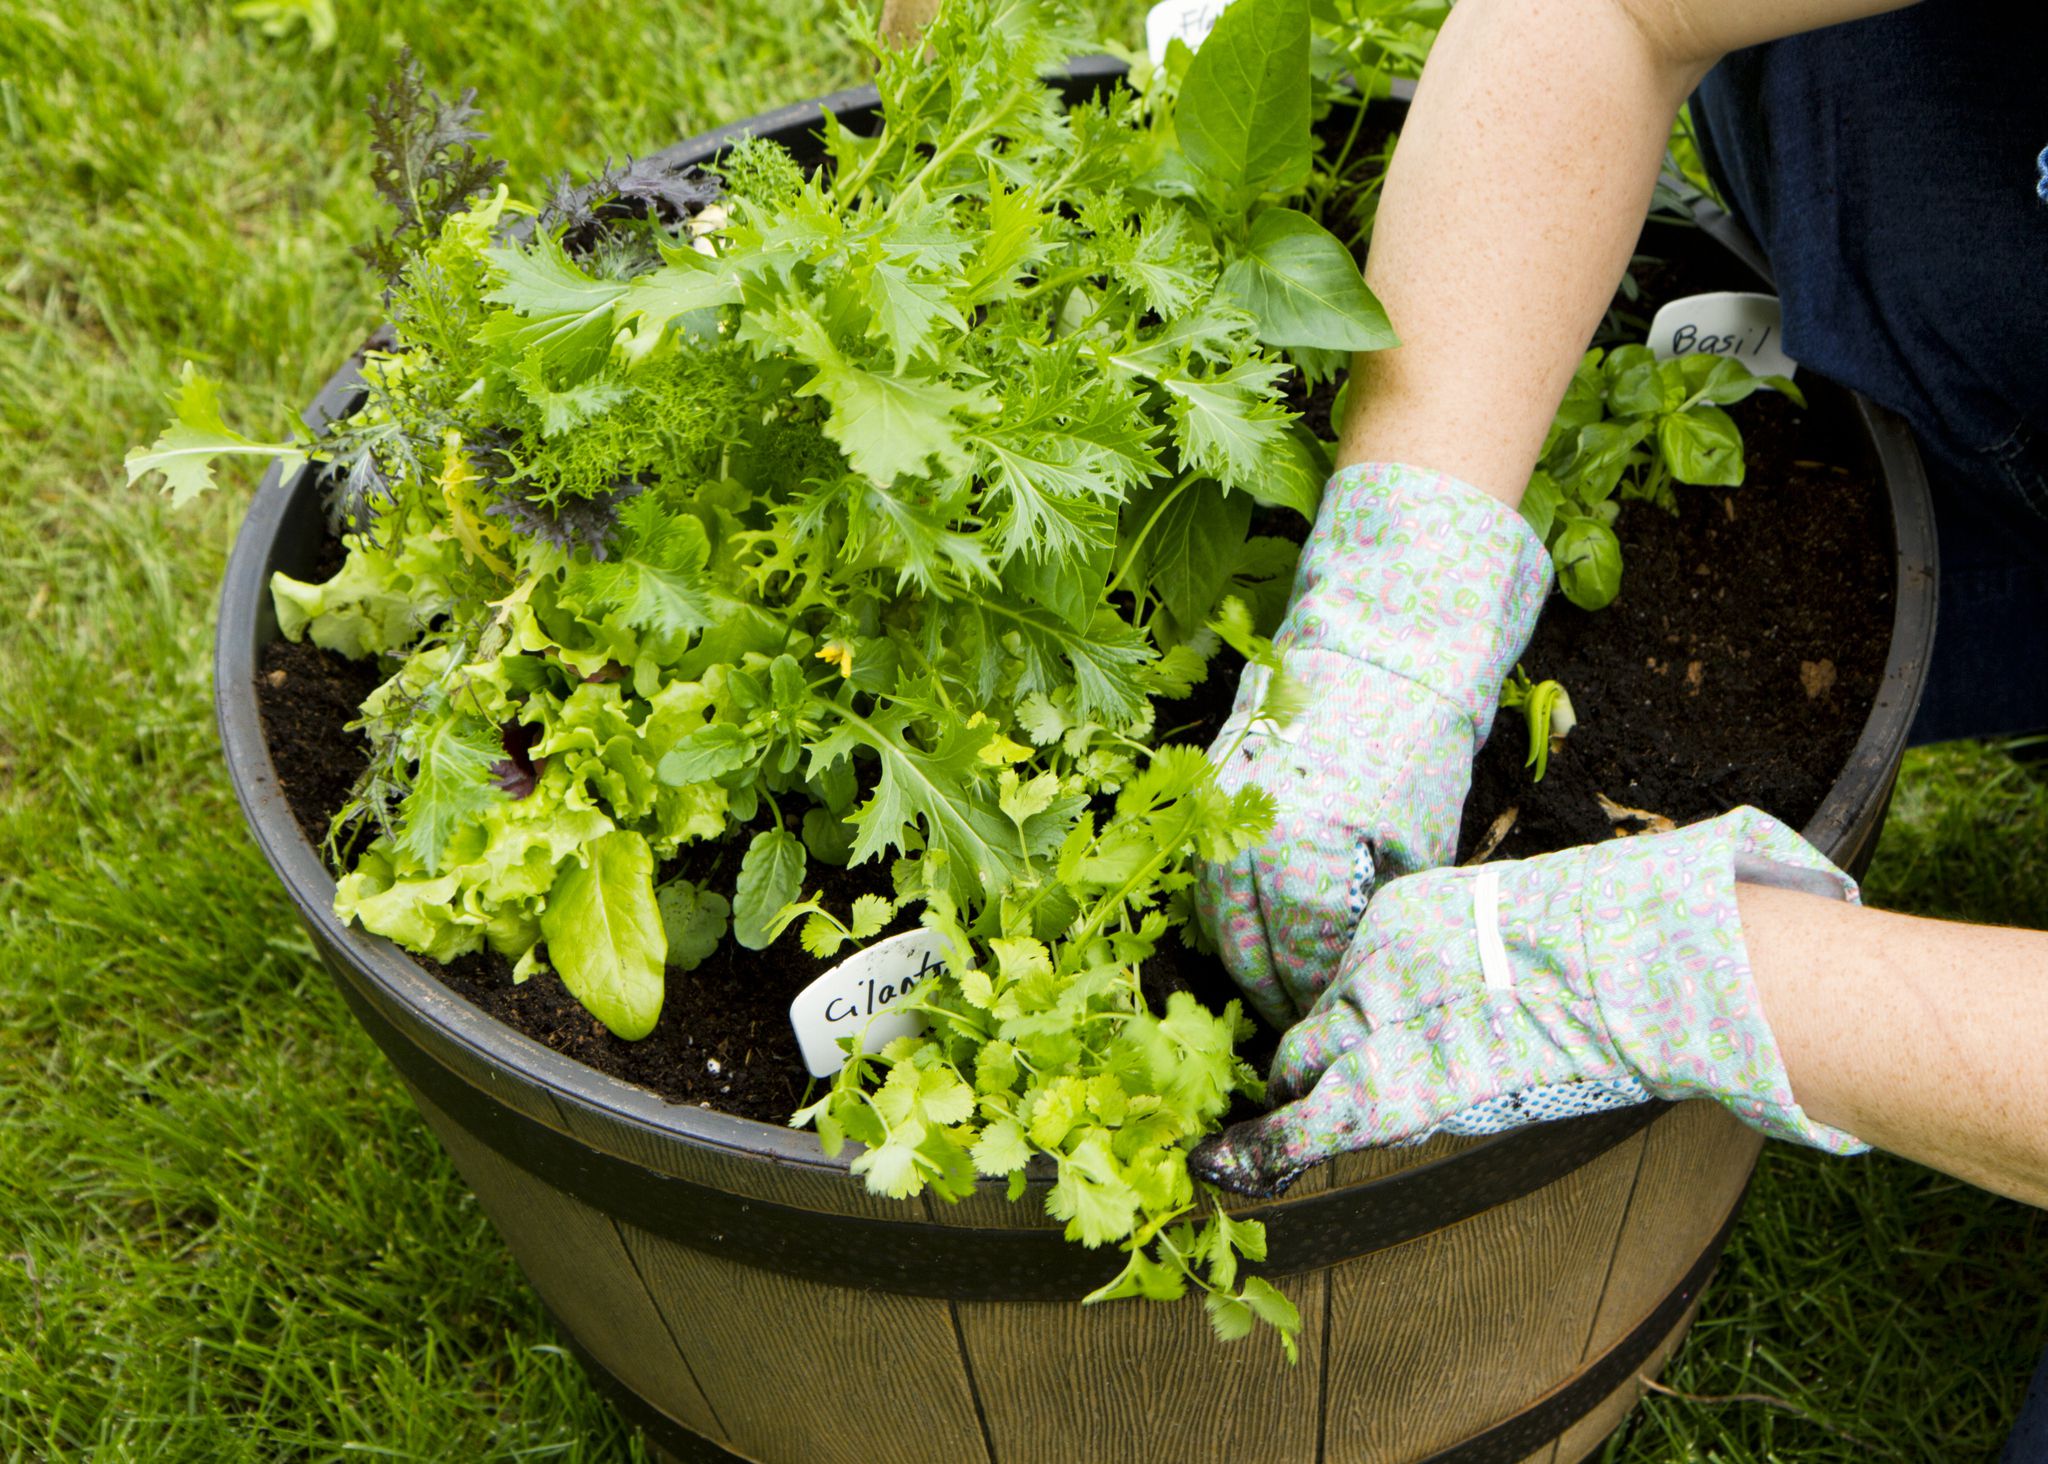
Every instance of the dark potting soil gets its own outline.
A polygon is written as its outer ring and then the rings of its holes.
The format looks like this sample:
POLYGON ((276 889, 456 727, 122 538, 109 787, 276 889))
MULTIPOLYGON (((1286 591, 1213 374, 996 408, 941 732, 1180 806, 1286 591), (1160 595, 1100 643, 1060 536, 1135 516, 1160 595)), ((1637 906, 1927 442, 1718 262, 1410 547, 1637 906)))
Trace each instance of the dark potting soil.
POLYGON ((1628 504, 1616 528, 1625 549, 1622 592, 1607 609, 1587 613, 1554 594, 1520 663, 1533 680, 1561 680, 1578 712, 1578 727, 1552 751, 1543 782, 1530 781, 1526 722, 1504 711, 1478 760, 1461 830, 1459 859, 1471 859, 1499 819, 1513 808, 1514 823, 1492 857, 1519 857, 1645 830, 1643 820, 1612 816, 1600 800, 1683 824, 1748 802, 1798 828, 1814 814, 1854 746, 1882 679, 1892 618, 1891 535, 1875 471, 1863 464, 1841 467, 1846 443, 1817 449, 1807 414, 1776 395, 1758 395, 1735 409, 1750 462, 1746 483, 1736 490, 1679 486, 1676 517, 1645 503, 1628 504))
MULTIPOLYGON (((1490 857, 1518 857, 1639 831, 1640 823, 1605 812, 1599 799, 1683 823, 1750 802, 1798 828, 1815 812, 1858 737, 1881 679, 1891 623, 1890 539, 1880 479, 1847 431, 1847 405, 1816 382, 1814 411, 1764 393, 1732 409, 1745 437, 1748 479, 1740 489, 1678 488, 1679 514, 1630 503, 1617 526, 1626 554, 1622 593, 1608 609, 1590 614, 1553 595, 1521 664, 1533 678, 1562 680, 1578 711, 1579 727, 1553 751, 1542 784, 1525 770, 1526 730, 1518 714, 1503 712, 1476 765, 1458 853, 1465 861, 1510 808, 1513 825, 1490 857)), ((508 961, 487 953, 424 967, 479 1007, 555 1050, 670 1099, 778 1124, 802 1103, 810 1083, 786 1017, 790 999, 827 967, 787 936, 768 953, 745 952, 730 941, 694 972, 671 971, 661 1019, 648 1039, 621 1042, 583 1009, 551 972, 514 986, 508 961)), ((363 767, 368 745, 347 728, 379 672, 305 644, 266 647, 256 689, 273 760, 300 827, 318 844, 363 767)), ((1186 989, 1217 1010, 1236 993, 1220 964, 1169 939, 1140 974, 1153 1003, 1186 989)), ((1639 297, 1616 303, 1643 319, 1667 296, 1731 285, 1726 267, 1665 261, 1638 268, 1639 297)), ((1221 669, 1185 703, 1161 708, 1158 725, 1185 741, 1207 743, 1227 714, 1237 677, 1221 669)), ((694 848, 662 870, 729 891, 746 837, 694 848)), ((887 877, 874 863, 822 883, 840 906, 887 877)), ((1291 401, 1326 438, 1334 384, 1291 401)), ((1277 1039, 1263 1029, 1243 1054, 1262 1069, 1277 1039)), ((1290 526, 1261 522, 1258 533, 1290 532, 1290 526)))

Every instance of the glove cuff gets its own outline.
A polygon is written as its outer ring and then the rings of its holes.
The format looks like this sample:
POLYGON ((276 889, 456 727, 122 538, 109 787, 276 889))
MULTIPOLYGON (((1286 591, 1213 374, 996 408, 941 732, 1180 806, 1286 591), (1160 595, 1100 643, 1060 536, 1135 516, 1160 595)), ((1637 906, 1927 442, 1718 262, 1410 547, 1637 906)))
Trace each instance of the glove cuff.
POLYGON ((1454 476, 1397 464, 1369 463, 1346 468, 1330 478, 1298 572, 1289 611, 1274 639, 1278 648, 1327 648, 1416 681, 1450 702, 1471 720, 1477 745, 1488 735, 1502 683, 1525 647, 1553 582, 1552 560, 1520 513, 1454 476))
POLYGON ((1765 1134, 1839 1154, 1862 1152, 1870 1146, 1850 1135, 1810 1120, 1797 1103, 1750 967, 1736 896, 1737 880, 1773 884, 1858 903, 1858 886, 1785 825, 1756 809, 1746 807, 1670 834, 1619 840, 1587 849, 1579 913, 1589 978, 1614 1049, 1657 1096, 1676 1099, 1710 1096, 1765 1134))

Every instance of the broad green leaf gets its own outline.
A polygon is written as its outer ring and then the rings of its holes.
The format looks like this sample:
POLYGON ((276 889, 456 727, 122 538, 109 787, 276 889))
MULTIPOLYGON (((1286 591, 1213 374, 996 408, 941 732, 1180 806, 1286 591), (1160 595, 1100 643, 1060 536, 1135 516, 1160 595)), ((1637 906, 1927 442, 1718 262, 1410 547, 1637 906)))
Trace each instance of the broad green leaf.
POLYGON ((1717 355, 1694 354, 1679 358, 1681 379, 1690 398, 1707 404, 1725 406, 1744 400, 1758 390, 1776 390, 1803 406, 1804 396, 1789 378, 1778 375, 1760 376, 1753 373, 1746 364, 1735 358, 1717 355))
POLYGON ((1367 287, 1349 250, 1311 217, 1294 209, 1275 207, 1258 214, 1243 252, 1225 270, 1219 287, 1242 303, 1258 323, 1259 338, 1269 345, 1348 351, 1382 350, 1399 344, 1382 307, 1367 287))
POLYGON ((802 839, 811 856, 827 866, 843 867, 850 861, 855 831, 843 818, 822 808, 811 808, 805 812, 802 825, 802 839))
POLYGON ((1191 63, 1180 91, 1175 123, 1182 148, 1189 162, 1227 188, 1289 193, 1306 178, 1311 155, 1309 0, 1237 0, 1226 8, 1191 63))
POLYGON ((737 770, 753 758, 757 749, 753 741, 738 725, 727 722, 716 722, 695 730, 662 758, 656 773, 663 783, 674 786, 710 781, 737 770))
POLYGON ((724 939, 728 926, 730 907, 725 897, 680 878, 657 889, 656 900, 666 940, 666 964, 682 970, 689 971, 711 956, 724 939))
POLYGON ((1621 421, 1599 421, 1579 429, 1567 452, 1552 460, 1552 471, 1565 495, 1587 508, 1611 497, 1650 427, 1648 420, 1621 421))
POLYGON ((647 843, 640 833, 620 829, 604 835, 586 847, 581 861, 571 861, 557 878, 539 922, 550 960, 570 992, 617 1036, 634 1041, 651 1033, 662 1007, 667 947, 653 886, 653 858, 647 843))
POLYGON ((747 949, 764 949, 773 941, 772 926, 779 911, 800 897, 806 866, 805 847, 798 838, 779 828, 756 833, 743 859, 732 906, 734 938, 747 949))
POLYGON ((250 456, 275 460, 287 478, 305 462, 305 452, 294 443, 258 443, 229 429, 221 416, 218 384, 199 374, 190 361, 182 365, 179 388, 171 395, 176 417, 148 448, 131 448, 124 461, 129 486, 151 472, 160 472, 175 509, 215 486, 213 462, 223 456, 250 456))
POLYGON ((1555 480, 1548 472, 1539 469, 1533 472, 1520 504, 1521 513, 1538 539, 1547 542, 1563 495, 1555 480))
POLYGON ((1564 524, 1551 548, 1557 570, 1560 587, 1572 604, 1591 611, 1603 608, 1615 598, 1621 583, 1622 559, 1619 543, 1611 528, 1593 519, 1574 519, 1564 524))
POLYGON ((1252 500, 1245 494, 1225 494, 1213 483, 1198 481, 1188 487, 1134 498, 1127 512, 1127 523, 1151 526, 1142 544, 1142 562, 1134 567, 1152 586, 1185 633, 1191 633, 1209 617, 1243 548, 1252 513, 1252 500))
POLYGON ((1744 481, 1745 469, 1741 434, 1731 418, 1719 407, 1704 405, 1662 417, 1657 424, 1658 445, 1665 464, 1680 482, 1711 486, 1738 486, 1744 481))

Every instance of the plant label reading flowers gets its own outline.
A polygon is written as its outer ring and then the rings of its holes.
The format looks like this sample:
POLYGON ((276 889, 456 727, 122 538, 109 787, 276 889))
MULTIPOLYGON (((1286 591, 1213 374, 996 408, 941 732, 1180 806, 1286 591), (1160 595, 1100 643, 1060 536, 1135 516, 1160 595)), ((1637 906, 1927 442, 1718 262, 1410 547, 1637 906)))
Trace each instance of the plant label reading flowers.
POLYGON ((1777 296, 1747 292, 1711 292, 1673 300, 1657 310, 1646 343, 1660 360, 1699 354, 1729 356, 1739 360, 1758 376, 1792 376, 1797 365, 1782 349, 1782 311, 1777 296))
POLYGON ((838 1044, 841 1038, 864 1035, 863 1052, 878 1052, 895 1038, 923 1033, 924 1019, 912 1012, 890 1010, 924 983, 947 970, 943 942, 928 930, 913 930, 886 939, 864 949, 808 985, 791 1003, 790 1016, 808 1071, 815 1077, 827 1077, 839 1072, 847 1056, 838 1044))
POLYGON ((1170 43, 1175 39, 1181 40, 1192 50, 1197 49, 1213 28, 1229 0, 1163 0, 1146 13, 1146 34, 1148 53, 1154 65, 1164 64, 1170 43))

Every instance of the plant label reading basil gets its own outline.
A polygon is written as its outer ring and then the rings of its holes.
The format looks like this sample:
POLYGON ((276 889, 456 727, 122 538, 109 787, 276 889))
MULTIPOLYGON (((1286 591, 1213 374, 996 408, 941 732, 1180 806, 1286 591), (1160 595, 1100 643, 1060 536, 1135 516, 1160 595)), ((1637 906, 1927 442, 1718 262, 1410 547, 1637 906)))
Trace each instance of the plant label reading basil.
POLYGON ((919 1035, 926 1023, 915 1013, 891 1009, 927 981, 947 970, 943 941, 929 931, 917 930, 896 935, 866 948, 810 983, 791 1003, 790 1016, 808 1071, 815 1077, 828 1077, 840 1071, 847 1057, 838 1042, 845 1037, 861 1037, 863 1052, 876 1052, 898 1037, 919 1035))
POLYGON ((1170 43, 1176 39, 1182 40, 1191 50, 1197 49, 1210 32, 1229 0, 1163 0, 1148 12, 1146 20, 1146 37, 1149 56, 1155 65, 1164 63, 1170 43))
POLYGON ((1652 322, 1647 343, 1659 360, 1698 354, 1735 357, 1755 374, 1792 376, 1797 365, 1782 349, 1782 310, 1777 296, 1748 292, 1713 292, 1676 299, 1659 308, 1652 322))

